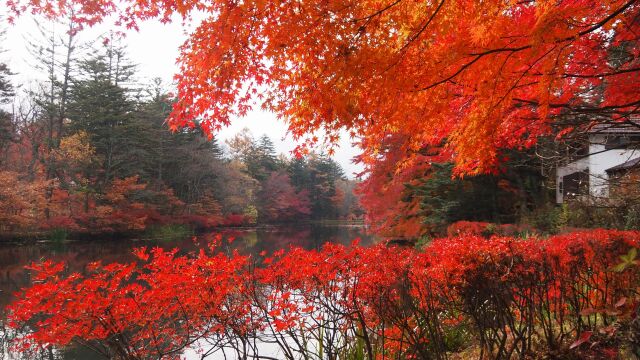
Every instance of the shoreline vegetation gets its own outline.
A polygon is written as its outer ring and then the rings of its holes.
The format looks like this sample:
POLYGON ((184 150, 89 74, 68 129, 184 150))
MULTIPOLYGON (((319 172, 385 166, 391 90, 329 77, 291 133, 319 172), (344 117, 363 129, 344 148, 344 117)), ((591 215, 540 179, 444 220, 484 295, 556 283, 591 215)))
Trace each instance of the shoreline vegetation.
POLYGON ((185 228, 194 230, 246 226, 257 224, 304 222, 325 219, 361 219, 364 213, 355 190, 358 181, 348 178, 340 164, 327 153, 310 151, 296 156, 276 152, 276 148, 269 135, 255 136, 246 128, 224 140, 210 137, 198 127, 171 129, 165 121, 176 98, 159 80, 138 82, 139 71, 128 58, 126 48, 118 41, 84 43, 70 34, 67 43, 78 41, 63 60, 58 52, 59 48, 54 30, 41 28, 39 33, 34 35, 33 54, 50 52, 52 57, 30 59, 44 67, 50 66, 54 74, 41 82, 39 91, 19 91, 26 84, 15 84, 16 93, 7 99, 15 102, 10 111, 0 110, 0 240, 19 237, 37 240, 95 237, 153 235, 172 236, 171 233, 186 233, 185 228), (57 66, 61 61, 70 73, 57 74, 57 66))
POLYGON ((347 226, 368 227, 363 220, 328 220, 311 220, 295 222, 289 222, 254 224, 242 224, 234 226, 223 225, 204 228, 198 228, 182 224, 166 224, 158 226, 153 226, 141 231, 121 233, 111 232, 74 232, 67 229, 56 229, 52 231, 43 231, 8 233, 0 233, 0 244, 17 243, 31 243, 73 241, 114 240, 137 240, 141 241, 158 240, 170 240, 188 237, 194 235, 199 235, 210 232, 242 231, 249 230, 288 228, 286 227, 325 226, 338 227, 347 226))
POLYGON ((392 359, 550 359, 584 359, 627 358, 640 352, 635 317, 638 305, 640 231, 593 230, 544 238, 465 235, 436 239, 422 250, 375 245, 370 247, 329 244, 311 251, 296 247, 250 257, 218 250, 226 242, 221 235, 212 239, 207 250, 179 255, 175 250, 137 248, 134 262, 102 264, 93 262, 84 273, 69 272, 64 262, 47 261, 31 266, 36 282, 22 291, 8 308, 8 326, 17 331, 12 347, 36 354, 50 346, 84 345, 110 358, 129 359, 161 358, 188 350, 254 356, 271 356, 255 343, 271 340, 288 359, 319 358, 376 359, 383 355, 392 359))

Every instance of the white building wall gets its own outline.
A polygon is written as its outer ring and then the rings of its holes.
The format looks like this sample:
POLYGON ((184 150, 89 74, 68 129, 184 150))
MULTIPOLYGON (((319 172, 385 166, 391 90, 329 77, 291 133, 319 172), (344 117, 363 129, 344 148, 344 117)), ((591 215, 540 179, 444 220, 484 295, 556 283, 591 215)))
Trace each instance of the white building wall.
MULTIPOLYGON (((636 149, 617 149, 605 150, 606 134, 595 134, 590 136, 589 156, 568 164, 557 169, 556 185, 560 183, 563 177, 578 171, 585 171, 589 173, 589 192, 592 197, 609 197, 608 175, 605 170, 620 164, 621 164, 640 156, 640 151, 636 149)), ((563 196, 559 186, 556 186, 556 203, 563 203, 563 196)))
POLYGON ((608 175, 605 170, 620 164, 621 164, 640 156, 640 152, 636 149, 617 149, 605 150, 606 134, 597 134, 590 137, 591 146, 588 153, 593 154, 588 157, 589 161, 590 185, 590 195, 596 197, 609 197, 608 175))

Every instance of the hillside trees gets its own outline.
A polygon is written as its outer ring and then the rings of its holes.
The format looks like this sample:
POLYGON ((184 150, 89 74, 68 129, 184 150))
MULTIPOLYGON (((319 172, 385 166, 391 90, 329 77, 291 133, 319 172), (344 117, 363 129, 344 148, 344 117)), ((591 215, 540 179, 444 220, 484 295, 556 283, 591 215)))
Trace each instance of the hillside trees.
POLYGON ((516 223, 525 219, 535 210, 541 208, 548 199, 548 191, 543 185, 543 179, 536 166, 536 157, 526 154, 513 154, 520 159, 511 159, 503 164, 500 171, 494 174, 487 174, 464 178, 452 178, 453 168, 453 163, 433 163, 428 177, 420 179, 412 185, 408 185, 406 191, 412 193, 420 199, 420 209, 419 213, 426 228, 434 234, 443 235, 446 226, 457 221, 466 220, 503 224, 516 223))
POLYGON ((115 71, 104 54, 84 61, 81 66, 82 78, 75 81, 72 87, 68 115, 70 122, 67 129, 71 133, 82 131, 90 134, 91 142, 101 160, 101 172, 96 175, 100 184, 106 184, 114 178, 132 175, 131 171, 136 168, 136 157, 132 157, 132 150, 138 148, 133 129, 134 104, 128 96, 128 90, 116 84, 119 79, 111 79, 111 73, 115 71))
MULTIPOLYGON (((447 150, 456 176, 496 172, 508 149, 522 150, 533 147, 541 136, 552 135, 560 139, 602 123, 630 123, 639 114, 639 4, 632 0, 503 2, 498 0, 481 2, 464 0, 424 2, 396 1, 313 1, 302 4, 289 1, 197 2, 142 2, 129 0, 114 7, 112 0, 94 4, 77 4, 75 18, 88 26, 113 14, 121 24, 135 28, 138 22, 154 17, 169 22, 174 14, 187 20, 196 10, 208 14, 182 48, 178 78, 178 96, 169 119, 173 129, 200 124, 207 134, 213 134, 237 115, 243 115, 257 105, 277 113, 288 122, 290 133, 307 144, 318 142, 314 133, 321 132, 328 143, 335 143, 342 128, 358 139, 363 152, 360 158, 372 176, 381 155, 396 160, 386 164, 392 179, 371 179, 397 189, 404 187, 403 171, 412 166, 420 167, 421 150, 438 145, 447 150), (397 142, 392 155, 386 146, 390 138, 397 142)), ((13 0, 7 2, 15 15, 29 10, 55 16, 67 15, 66 2, 52 0, 35 3, 13 0)))
POLYGON ((69 90, 72 83, 72 78, 76 75, 79 45, 77 38, 77 23, 68 17, 64 17, 54 21, 36 25, 37 34, 29 40, 29 50, 35 63, 33 69, 46 74, 46 80, 38 84, 37 89, 32 94, 35 101, 42 111, 43 122, 46 130, 47 138, 46 146, 50 150, 58 146, 58 141, 63 135, 63 126, 69 99, 69 90), (59 26, 64 30, 58 30, 59 26), (51 29, 47 29, 50 25, 51 29))
POLYGON ((417 239, 423 236, 442 236, 448 225, 459 220, 481 221, 501 224, 526 222, 539 210, 549 203, 549 190, 545 185, 545 177, 540 173, 541 161, 530 151, 523 152, 513 151, 506 153, 509 157, 494 172, 475 176, 455 177, 451 153, 445 146, 426 146, 408 160, 402 160, 402 152, 397 149, 403 140, 391 137, 385 142, 386 152, 378 157, 377 161, 366 168, 370 175, 361 184, 357 190, 369 220, 377 231, 391 237, 417 239), (395 167, 399 161, 403 161, 401 168, 395 167))
POLYGON ((245 193, 251 192, 257 203, 257 216, 259 220, 274 221, 290 221, 302 218, 311 219, 328 219, 347 218, 353 210, 357 212, 356 198, 350 197, 346 200, 335 195, 341 191, 336 184, 340 181, 344 189, 353 190, 352 181, 346 179, 340 165, 325 155, 312 152, 306 155, 289 159, 277 157, 273 143, 267 136, 262 136, 256 140, 247 128, 227 141, 235 168, 247 175, 254 183, 243 181, 245 193), (349 202, 346 206, 345 201, 349 202))
MULTIPOLYGON (((8 146, 12 139, 14 129, 13 128, 11 120, 11 114, 0 107, 0 165, 5 159, 7 146, 8 146)), ((7 104, 10 100, 14 93, 13 85, 10 80, 11 72, 7 64, 0 61, 0 106, 7 104)), ((5 37, 4 30, 0 28, 0 55, 4 52, 3 45, 5 37)))
POLYGON ((308 192, 305 190, 298 191, 294 188, 288 175, 281 170, 280 172, 272 172, 267 179, 263 182, 259 193, 257 202, 259 207, 259 219, 265 222, 292 221, 297 219, 304 218, 311 214, 310 202, 308 192))
MULTIPOLYGON (((9 100, 14 93, 14 89, 12 84, 10 80, 11 72, 8 65, 4 62, 0 62, 0 102, 5 103, 9 100)), ((5 53, 4 44, 5 40, 5 29, 0 28, 0 54, 5 53)))
MULTIPOLYGON (((30 98, 33 103, 29 112, 37 112, 37 127, 42 129, 46 140, 41 143, 32 140, 32 151, 33 161, 39 162, 44 168, 46 180, 50 181, 58 177, 56 165, 52 160, 51 153, 60 146, 60 141, 64 135, 64 123, 67 116, 67 106, 69 101, 72 82, 76 76, 78 62, 81 57, 81 47, 85 45, 78 42, 77 36, 80 25, 71 14, 41 24, 36 22, 37 35, 28 40, 29 50, 35 63, 33 65, 35 70, 39 71, 46 75, 46 80, 38 83, 35 90, 31 90, 30 98), (36 148, 41 145, 41 151, 36 148)), ((49 184, 46 191, 46 196, 49 200, 53 193, 53 186, 49 184)), ((50 216, 48 207, 45 215, 50 216)))
POLYGON ((13 125, 10 113, 2 110, 0 110, 0 165, 7 160, 7 154, 6 152, 9 144, 13 139, 14 132, 13 125))
POLYGON ((344 175, 342 169, 337 163, 327 156, 323 154, 312 154, 307 161, 307 165, 309 173, 309 183, 305 185, 309 190, 312 203, 312 214, 317 217, 333 218, 337 218, 338 208, 344 200, 339 195, 339 190, 336 185, 337 181, 343 179, 344 175))
MULTIPOLYGON (((176 223, 203 228, 222 225, 238 225, 259 222, 285 222, 346 215, 334 211, 332 205, 322 205, 327 213, 312 213, 309 195, 316 185, 294 186, 286 169, 293 160, 276 154, 274 144, 266 135, 257 140, 245 131, 229 141, 229 155, 217 139, 208 137, 201 127, 183 128, 172 133, 165 121, 175 100, 158 80, 148 85, 137 84, 135 67, 127 61, 126 50, 112 40, 105 44, 95 45, 90 55, 74 60, 67 87, 58 79, 59 61, 51 58, 35 57, 52 72, 38 87, 39 91, 21 95, 7 115, 0 165, 0 175, 8 181, 2 189, 2 217, 7 224, 0 230, 10 234, 57 230, 76 232, 138 232, 153 226, 176 223), (61 131, 57 126, 64 110, 61 131)), ((330 168, 313 172, 318 179, 326 177, 323 172, 338 173, 342 170, 330 168)), ((56 40, 55 34, 42 33, 45 39, 56 40)), ((311 178, 311 169, 305 168, 306 178, 311 178)), ((317 201, 327 200, 316 193, 317 201)), ((326 187, 318 187, 317 191, 326 192, 326 187)), ((51 55, 46 46, 42 53, 51 55)))
POLYGON ((7 171, 0 171, 0 213, 0 231, 5 232, 18 232, 35 228, 44 216, 43 212, 46 202, 44 196, 44 183, 40 181, 34 182, 29 182, 21 181, 20 174, 15 172, 7 171))

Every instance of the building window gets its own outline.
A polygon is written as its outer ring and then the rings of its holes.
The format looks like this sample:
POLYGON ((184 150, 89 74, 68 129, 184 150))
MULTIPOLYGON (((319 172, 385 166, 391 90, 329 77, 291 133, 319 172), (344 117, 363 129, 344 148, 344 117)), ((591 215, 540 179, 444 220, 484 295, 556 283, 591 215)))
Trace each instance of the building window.
POLYGON ((586 169, 585 171, 580 171, 567 175, 562 178, 561 185, 561 191, 565 199, 573 198, 580 195, 584 195, 588 194, 589 188, 589 175, 586 169))

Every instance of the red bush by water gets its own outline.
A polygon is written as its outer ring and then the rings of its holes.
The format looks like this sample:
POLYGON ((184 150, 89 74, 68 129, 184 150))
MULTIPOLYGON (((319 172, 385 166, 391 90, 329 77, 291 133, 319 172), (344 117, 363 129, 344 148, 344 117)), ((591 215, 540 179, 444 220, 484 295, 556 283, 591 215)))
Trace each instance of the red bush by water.
POLYGON ((138 261, 130 264, 90 265, 88 275, 66 274, 64 265, 46 262, 32 267, 36 273, 34 285, 19 294, 10 311, 10 325, 16 329, 28 329, 13 345, 23 351, 45 346, 64 346, 74 342, 84 343, 112 357, 131 359, 173 357, 199 340, 209 339, 203 351, 232 351, 241 355, 256 354, 260 349, 249 345, 255 337, 276 342, 287 358, 318 356, 338 357, 362 350, 366 357, 441 359, 457 349, 451 334, 466 334, 465 340, 477 344, 486 358, 522 357, 536 352, 591 351, 601 358, 618 352, 624 337, 619 336, 636 317, 639 274, 637 265, 619 273, 611 270, 630 249, 640 247, 640 232, 594 230, 542 239, 528 238, 463 236, 436 240, 422 252, 407 249, 326 244, 319 252, 296 248, 257 258, 236 254, 222 255, 213 244, 207 251, 180 256, 174 251, 136 249, 138 261))

